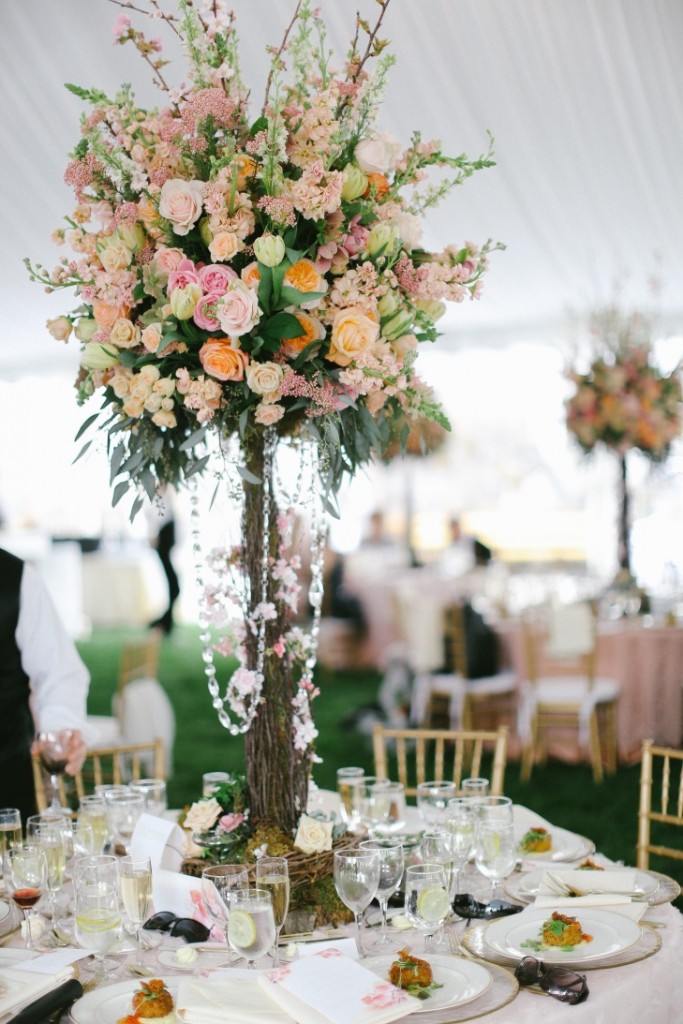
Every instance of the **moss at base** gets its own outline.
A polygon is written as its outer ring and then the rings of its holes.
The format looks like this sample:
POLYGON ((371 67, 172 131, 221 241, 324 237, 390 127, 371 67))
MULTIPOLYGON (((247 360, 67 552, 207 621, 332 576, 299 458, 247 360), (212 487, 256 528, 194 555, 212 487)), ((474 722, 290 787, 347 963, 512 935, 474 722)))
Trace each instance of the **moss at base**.
POLYGON ((353 914, 341 901, 336 891, 334 880, 330 875, 313 883, 304 883, 296 888, 291 896, 291 909, 299 911, 307 911, 315 915, 315 926, 329 925, 336 926, 351 922, 354 918, 353 914))

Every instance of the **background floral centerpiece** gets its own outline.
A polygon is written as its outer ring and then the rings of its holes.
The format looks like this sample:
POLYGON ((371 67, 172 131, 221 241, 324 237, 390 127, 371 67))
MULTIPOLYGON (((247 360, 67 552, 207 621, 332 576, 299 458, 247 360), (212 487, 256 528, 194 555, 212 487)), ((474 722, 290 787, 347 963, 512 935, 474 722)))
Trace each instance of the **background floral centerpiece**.
POLYGON ((53 271, 28 263, 31 275, 49 289, 74 288, 81 305, 48 325, 58 339, 75 335, 81 345, 78 401, 99 397, 101 408, 85 421, 80 434, 106 440, 115 503, 132 494, 132 516, 168 482, 178 486, 212 474, 242 503, 240 540, 213 555, 206 570, 197 515, 194 524, 197 569, 208 598, 200 619, 211 702, 226 730, 244 736, 250 824, 277 823, 291 843, 306 802, 316 732, 310 712, 322 583, 323 512, 333 510, 340 480, 386 448, 399 419, 427 418, 448 426, 438 404, 414 371, 419 345, 434 340, 445 303, 478 298, 492 243, 462 242, 431 253, 421 246, 421 214, 477 170, 491 165, 491 149, 480 158, 450 157, 416 131, 405 148, 375 123, 392 58, 379 31, 390 0, 379 0, 374 26, 359 18, 342 67, 332 66, 323 20, 307 0, 297 0, 281 44, 273 48, 262 108, 249 114, 250 91, 242 79, 234 14, 220 1, 179 0, 174 15, 163 10, 158 0, 115 0, 121 11, 114 27, 115 42, 137 47, 164 99, 159 109, 141 109, 127 85, 111 98, 98 90, 67 86, 90 106, 64 177, 75 191, 75 206, 53 238, 71 249, 53 271), (303 630, 296 622, 299 556, 292 534, 297 498, 304 496, 311 522, 313 626, 303 630), (148 38, 132 19, 147 13, 182 42, 190 63, 186 83, 171 88, 159 38, 148 38), (213 626, 222 631, 218 649, 240 663, 221 692, 213 657, 213 626), (294 487, 283 484, 279 463, 284 451, 300 459, 294 487))
POLYGON ((627 453, 637 448, 650 462, 661 462, 668 456, 671 443, 681 430, 681 383, 679 367, 666 374, 656 367, 652 345, 652 324, 640 311, 627 314, 614 305, 595 311, 590 320, 591 331, 596 342, 597 351, 586 373, 571 370, 568 374, 576 389, 565 405, 567 427, 585 453, 591 454, 600 444, 617 453, 620 463, 620 497, 618 559, 621 575, 630 579, 629 498, 627 479, 627 453))

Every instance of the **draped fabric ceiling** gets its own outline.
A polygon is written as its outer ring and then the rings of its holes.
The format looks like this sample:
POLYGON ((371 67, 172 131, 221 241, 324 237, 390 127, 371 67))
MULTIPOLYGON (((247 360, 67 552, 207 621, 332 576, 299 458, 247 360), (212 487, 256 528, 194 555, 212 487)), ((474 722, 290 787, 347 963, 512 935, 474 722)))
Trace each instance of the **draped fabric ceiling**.
MULTIPOLYGON (((449 309, 443 345, 503 344, 522 337, 555 341, 566 331, 567 309, 582 309, 611 297, 611 283, 619 276, 625 304, 649 302, 647 283, 659 255, 664 288, 658 307, 667 327, 679 334, 683 325, 683 132, 680 125, 683 106, 683 3, 673 0, 392 0, 381 31, 397 57, 378 127, 395 133, 406 144, 417 126, 426 138, 441 137, 446 151, 476 156, 487 149, 487 129, 494 135, 497 167, 478 173, 429 216, 424 243, 431 248, 466 239, 499 239, 508 249, 493 256, 482 302, 449 309)), ((66 80, 112 93, 124 81, 131 82, 140 101, 149 106, 160 102, 145 66, 134 48, 113 46, 111 27, 121 8, 106 0, 4 0, 0 13, 0 71, 5 126, 0 174, 3 214, 3 318, 0 375, 11 379, 26 372, 42 374, 76 365, 76 349, 53 341, 44 330, 44 320, 74 307, 71 295, 47 296, 28 279, 21 261, 25 255, 52 267, 60 254, 48 237, 74 203, 62 177, 68 153, 76 144, 82 103, 62 87, 66 80)), ((254 117, 260 108, 267 72, 266 43, 278 44, 294 6, 292 0, 232 0, 240 28, 243 75, 252 88, 254 117)), ((352 31, 356 5, 349 0, 320 0, 331 44, 340 63, 352 31)), ((183 80, 183 62, 177 58, 164 73, 173 85, 183 80)), ((360 0, 360 11, 373 21, 380 8, 370 0, 360 0)), ((167 56, 178 58, 173 37, 160 26, 167 56)), ((154 36, 157 28, 133 13, 136 24, 154 36)))

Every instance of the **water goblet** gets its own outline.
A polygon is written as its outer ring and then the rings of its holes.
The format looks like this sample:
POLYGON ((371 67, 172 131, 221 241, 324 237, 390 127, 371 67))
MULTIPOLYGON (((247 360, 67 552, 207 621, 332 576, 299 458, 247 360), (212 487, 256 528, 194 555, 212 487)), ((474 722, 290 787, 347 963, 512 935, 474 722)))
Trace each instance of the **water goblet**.
POLYGON ((228 783, 230 779, 229 773, 222 771, 204 773, 202 777, 202 796, 206 798, 213 796, 215 791, 222 785, 228 783))
POLYGON ((126 852, 136 824, 145 807, 145 797, 141 794, 128 789, 124 792, 116 792, 106 791, 105 796, 105 801, 107 816, 115 851, 119 848, 125 853, 126 852))
POLYGON ((389 808, 387 802, 383 797, 383 787, 389 784, 389 779, 373 776, 365 775, 354 783, 352 797, 354 804, 354 811, 358 818, 359 824, 367 829, 371 829, 381 823, 387 817, 389 808))
POLYGON ((142 964, 140 940, 140 934, 142 926, 149 916, 152 908, 152 870, 150 857, 140 857, 124 856, 119 863, 119 875, 121 899, 129 920, 135 929, 136 945, 136 964, 142 964))
POLYGON ((77 892, 80 887, 101 884, 118 889, 119 882, 118 863, 118 858, 112 855, 96 854, 75 858, 72 869, 72 878, 74 891, 77 892))
POLYGON ((505 824, 513 824, 513 804, 511 798, 504 796, 486 796, 477 799, 475 804, 477 819, 480 823, 487 822, 505 824))
POLYGON ((446 781, 428 781, 418 784, 416 801, 419 815, 429 827, 440 827, 446 817, 448 801, 457 795, 457 788, 454 782, 446 781))
POLYGON ((375 851, 379 854, 380 862, 380 870, 379 881, 376 894, 380 907, 382 918, 380 935, 373 945, 379 949, 389 946, 393 946, 394 942, 393 938, 389 936, 387 925, 387 917, 388 899, 399 889, 404 869, 404 855, 403 844, 400 839, 384 838, 375 838, 360 842, 360 849, 375 851))
POLYGON ((470 777, 462 780, 461 785, 461 795, 464 797, 469 797, 477 799, 488 796, 489 792, 489 780, 482 777, 470 777))
POLYGON ((248 870, 243 864, 220 864, 207 866, 202 873, 200 888, 204 905, 214 924, 223 931, 231 962, 234 955, 228 941, 228 925, 230 905, 230 893, 235 890, 249 888, 249 879, 248 870))
POLYGON ((108 824, 105 801, 103 796, 91 795, 82 797, 79 802, 78 821, 86 823, 91 827, 93 834, 93 850, 88 852, 95 854, 103 854, 108 838, 108 824))
POLYGON ((516 859, 516 841, 513 825, 499 822, 477 822, 476 831, 475 862, 478 870, 492 882, 492 890, 491 899, 498 898, 502 895, 502 880, 514 870, 516 859))
POLYGON ((36 747, 42 766, 49 775, 52 793, 52 797, 49 811, 56 813, 69 813, 69 809, 62 806, 59 794, 59 777, 64 771, 68 762, 70 742, 74 731, 70 729, 39 732, 36 738, 36 747))
POLYGON ((280 962, 279 949, 279 937, 288 912, 290 887, 288 865, 287 858, 264 856, 256 862, 256 884, 258 888, 265 889, 271 893, 276 931, 273 954, 273 960, 274 966, 279 966, 280 962))
POLYGON ((354 785, 364 777, 365 773, 364 768, 348 766, 338 769, 336 774, 337 782, 337 790, 340 801, 340 815, 349 830, 353 832, 357 831, 360 824, 360 817, 357 803, 354 799, 354 785))
POLYGON ((106 955, 122 937, 122 921, 117 887, 102 881, 92 883, 79 886, 75 891, 74 932, 76 941, 81 948, 92 950, 97 961, 106 972, 116 969, 119 965, 106 955))
POLYGON ((16 808, 2 808, 0 811, 0 864, 7 850, 22 842, 22 827, 20 810, 16 808))
POLYGON ((386 834, 398 831, 406 826, 406 811, 405 788, 401 782, 390 781, 385 783, 378 784, 378 791, 375 798, 378 802, 383 801, 387 808, 382 817, 375 827, 375 831, 381 834, 386 834))
POLYGON ((61 824, 55 823, 45 823, 40 825, 33 835, 33 839, 45 855, 47 866, 47 875, 46 886, 49 902, 49 915, 55 922, 57 917, 57 896, 63 885, 66 866, 66 855, 65 842, 61 824))
POLYGON ((265 955, 272 946, 276 935, 275 923, 271 893, 266 889, 236 889, 231 892, 228 922, 228 940, 233 951, 246 959, 248 968, 253 969, 255 960, 265 955))
POLYGON ((362 916, 364 911, 376 895, 380 879, 380 858, 377 850, 347 848, 334 852, 334 880, 337 893, 344 904, 353 911, 356 925, 356 937, 359 956, 364 956, 362 938, 362 916))
POLYGON ((451 911, 451 906, 448 893, 446 871, 443 865, 435 863, 424 863, 420 865, 409 866, 406 870, 405 897, 405 913, 413 927, 424 933, 424 952, 433 952, 433 934, 442 927, 451 911))
POLYGON ((452 862, 454 870, 449 895, 454 896, 460 892, 460 877, 463 868, 475 851, 475 832, 477 819, 475 803, 468 798, 454 798, 449 801, 448 810, 445 826, 451 837, 452 862))
POLYGON ((149 778, 151 779, 141 779, 131 783, 130 788, 132 791, 142 793, 145 798, 145 809, 146 813, 156 816, 162 816, 167 808, 167 789, 166 782, 162 779, 149 778))
POLYGON ((31 930, 31 910, 40 900, 46 890, 48 866, 44 850, 33 844, 18 844, 7 851, 4 860, 4 878, 7 889, 15 905, 23 912, 26 925, 26 949, 36 950, 31 930))

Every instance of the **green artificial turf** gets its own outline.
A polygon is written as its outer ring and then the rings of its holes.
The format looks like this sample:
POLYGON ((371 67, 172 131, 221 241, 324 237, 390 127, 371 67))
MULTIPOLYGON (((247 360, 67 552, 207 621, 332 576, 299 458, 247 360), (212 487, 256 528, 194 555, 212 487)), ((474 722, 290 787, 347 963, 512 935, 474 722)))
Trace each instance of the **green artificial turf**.
MULTIPOLYGON (((535 767, 531 782, 520 783, 518 763, 508 762, 504 791, 516 802, 527 805, 554 824, 590 837, 605 855, 632 865, 635 860, 639 774, 639 766, 622 767, 600 785, 594 785, 589 765, 569 765, 557 762, 535 767)), ((197 629, 185 626, 176 628, 162 643, 158 675, 175 709, 176 725, 173 772, 168 784, 169 804, 180 807, 200 797, 202 774, 207 771, 243 769, 243 738, 233 738, 218 722, 207 687, 197 629)), ((372 751, 368 731, 356 728, 353 722, 364 717, 355 713, 361 708, 374 705, 381 676, 373 672, 333 672, 319 668, 316 679, 321 691, 312 708, 319 734, 316 749, 323 762, 314 766, 313 779, 320 788, 335 789, 337 766, 354 764, 372 770, 372 751)), ((136 635, 126 630, 99 630, 86 642, 79 643, 79 650, 92 675, 88 711, 93 714, 109 714, 116 685, 119 655, 124 642, 136 635)), ((653 858, 651 868, 667 872, 683 882, 683 863, 653 858)), ((230 665, 217 655, 220 680, 227 678, 230 665)))

